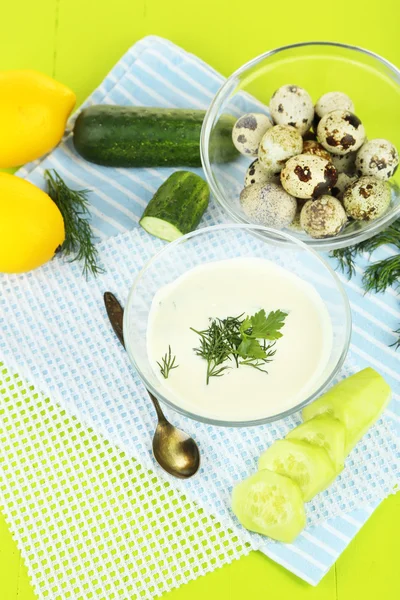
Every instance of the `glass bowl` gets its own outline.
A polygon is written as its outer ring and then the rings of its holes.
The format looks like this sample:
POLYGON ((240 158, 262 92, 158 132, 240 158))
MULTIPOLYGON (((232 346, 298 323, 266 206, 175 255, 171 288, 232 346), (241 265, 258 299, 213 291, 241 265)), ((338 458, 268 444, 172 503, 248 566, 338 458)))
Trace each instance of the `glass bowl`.
POLYGON ((342 366, 348 350, 351 332, 351 312, 346 294, 336 274, 316 252, 285 232, 275 232, 272 240, 272 230, 260 226, 231 224, 215 226, 201 229, 182 237, 167 245, 148 261, 135 280, 129 294, 124 315, 124 336, 126 348, 133 365, 147 388, 164 404, 193 419, 221 426, 250 426, 276 420, 294 412, 320 395, 329 384, 342 366), (179 405, 156 375, 149 360, 147 349, 147 329, 149 314, 153 298, 158 290, 198 265, 237 257, 255 257, 267 259, 295 274, 313 285, 326 305, 331 319, 333 335, 332 348, 326 366, 315 383, 314 389, 295 406, 284 412, 255 420, 238 421, 212 418, 199 409, 191 410, 179 405))
MULTIPOLYGON (((305 88, 315 101, 323 94, 329 91, 343 91, 351 97, 355 106, 355 113, 362 119, 368 138, 387 138, 400 150, 400 71, 385 59, 369 51, 353 46, 327 42, 311 42, 290 45, 269 51, 250 61, 230 76, 217 93, 205 117, 201 137, 201 156, 206 178, 216 199, 234 221, 241 223, 250 222, 240 207, 239 197, 247 167, 255 159, 240 155, 233 163, 218 164, 213 158, 218 154, 218 129, 214 126, 224 112, 238 117, 251 111, 268 113, 268 103, 274 91, 282 85, 292 83, 305 88), (212 138, 212 154, 209 146, 212 138)), ((355 244, 373 236, 400 216, 400 168, 390 181, 392 192, 391 205, 387 212, 377 220, 368 222, 351 221, 338 236, 324 239, 313 239, 303 232, 291 231, 292 235, 315 249, 328 251, 355 244)))

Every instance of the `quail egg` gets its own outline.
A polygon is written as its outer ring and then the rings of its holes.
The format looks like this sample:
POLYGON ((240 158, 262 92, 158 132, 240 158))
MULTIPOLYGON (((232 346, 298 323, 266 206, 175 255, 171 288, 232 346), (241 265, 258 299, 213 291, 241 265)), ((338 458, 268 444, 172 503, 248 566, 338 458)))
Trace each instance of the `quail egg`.
POLYGON ((261 164, 258 158, 250 164, 246 172, 245 179, 244 183, 246 187, 255 183, 265 183, 269 182, 280 183, 280 172, 275 173, 271 171, 267 171, 261 164))
POLYGON ((261 183, 256 183, 246 187, 242 191, 240 197, 240 202, 243 210, 246 215, 252 222, 277 229, 281 229, 289 225, 293 220, 295 216, 297 206, 296 199, 290 196, 279 184, 269 182, 265 184, 261 183))
POLYGON ((352 100, 345 93, 337 91, 332 91, 334 92, 329 92, 321 96, 318 100, 315 106, 315 115, 318 120, 322 118, 326 114, 333 111, 338 110, 344 110, 354 112, 354 106, 352 100))
POLYGON ((365 130, 363 125, 359 118, 353 113, 349 111, 337 110, 324 115, 321 119, 318 125, 317 132, 318 139, 325 149, 329 150, 331 153, 341 155, 346 154, 352 151, 358 150, 365 141, 365 130))
POLYGON ((355 175, 349 175, 346 173, 339 173, 336 184, 332 187, 331 194, 340 200, 342 200, 345 191, 348 186, 355 182, 359 178, 355 175))
POLYGON ((342 155, 337 155, 331 154, 331 161, 335 167, 338 173, 342 173, 353 174, 355 171, 355 161, 357 153, 355 152, 349 152, 348 154, 342 155))
POLYGON ((337 181, 337 173, 335 168, 332 163, 318 156, 307 154, 300 154, 289 159, 281 172, 281 183, 284 189, 291 195, 301 199, 315 199, 324 194, 328 194, 337 181))
POLYGON ((364 175, 369 175, 374 176, 380 179, 388 179, 393 176, 397 169, 399 162, 399 156, 396 148, 390 141, 383 139, 373 139, 366 142, 358 151, 355 164, 359 176, 364 175))
POLYGON ((345 211, 340 201, 329 195, 324 195, 316 200, 306 202, 301 211, 300 220, 301 227, 313 238, 325 238, 335 236, 339 234, 346 224, 347 220, 345 211))
POLYGON ((274 92, 271 98, 269 108, 273 121, 277 124, 294 126, 302 135, 310 129, 314 115, 314 109, 312 99, 306 90, 296 85, 284 85, 274 92))
POLYGON ((260 113, 248 113, 239 118, 236 122, 232 130, 232 139, 236 148, 241 154, 249 156, 256 156, 258 152, 258 147, 262 137, 269 128, 272 127, 272 122, 267 115, 260 113))
POLYGON ((303 146, 303 140, 298 130, 291 126, 281 125, 277 125, 267 130, 260 143, 258 157, 261 164, 266 170, 273 172, 280 172, 286 161, 291 157, 301 153, 303 146))
POLYGON ((363 176, 346 188, 343 198, 343 204, 347 214, 354 219, 368 221, 375 220, 385 213, 390 204, 391 198, 390 186, 387 182, 372 176, 363 176))
POLYGON ((301 211, 304 205, 304 204, 308 201, 304 200, 297 199, 297 207, 295 216, 293 221, 286 227, 292 231, 298 232, 302 232, 303 230, 302 225, 301 227, 300 219, 301 211))
POLYGON ((316 141, 310 140, 306 140, 303 144, 303 149, 302 154, 310 154, 318 156, 326 160, 331 161, 331 156, 329 152, 325 150, 323 146, 316 141))

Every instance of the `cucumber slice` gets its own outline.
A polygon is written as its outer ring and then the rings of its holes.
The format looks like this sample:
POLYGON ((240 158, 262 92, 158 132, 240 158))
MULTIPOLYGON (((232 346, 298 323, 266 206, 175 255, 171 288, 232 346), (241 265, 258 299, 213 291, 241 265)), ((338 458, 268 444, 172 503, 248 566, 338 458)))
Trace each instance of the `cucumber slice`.
POLYGON ((306 518, 304 505, 299 487, 290 479, 269 470, 262 470, 236 485, 232 494, 232 509, 242 525, 250 530, 270 537, 278 541, 289 543, 293 541, 306 525, 306 518))
POLYGON ((303 409, 302 413, 303 419, 307 421, 319 414, 327 413, 338 419, 344 424, 346 431, 346 443, 345 450, 346 456, 378 418, 391 399, 391 388, 380 374, 371 368, 367 368, 338 383, 316 401, 303 409))
POLYGON ((300 425, 288 433, 285 439, 305 441, 310 444, 324 448, 328 454, 335 467, 336 473, 338 473, 343 469, 345 456, 345 451, 346 431, 344 425, 338 420, 327 414, 325 415, 319 415, 300 425))
POLYGON ((335 468, 326 451, 322 448, 297 440, 276 440, 261 456, 258 464, 259 470, 265 469, 269 469, 290 478, 297 483, 302 493, 305 502, 309 501, 317 494, 327 488, 336 476, 335 468))

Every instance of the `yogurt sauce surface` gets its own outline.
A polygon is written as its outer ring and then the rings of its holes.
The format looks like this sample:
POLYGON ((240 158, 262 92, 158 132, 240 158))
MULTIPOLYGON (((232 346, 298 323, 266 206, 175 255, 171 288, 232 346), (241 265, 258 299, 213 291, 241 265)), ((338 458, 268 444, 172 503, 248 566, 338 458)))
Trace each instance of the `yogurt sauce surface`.
POLYGON ((259 419, 278 414, 298 404, 316 389, 329 359, 332 343, 332 326, 327 308, 314 287, 290 272, 265 259, 242 257, 209 263, 196 267, 161 289, 154 296, 148 320, 147 345, 149 360, 160 383, 160 389, 167 398, 184 409, 201 416, 228 421, 243 421, 259 419), (223 363, 231 366, 222 377, 214 377, 206 384, 206 360, 196 355, 193 349, 199 345, 199 336, 189 328, 200 330, 207 329, 211 318, 225 318, 229 316, 251 315, 263 308, 267 313, 279 309, 288 313, 281 331, 283 335, 275 344, 276 353, 272 362, 266 365, 267 374, 248 366, 235 367, 233 362, 223 363), (170 345, 179 367, 171 371, 168 378, 164 379, 157 364, 166 353, 170 345))

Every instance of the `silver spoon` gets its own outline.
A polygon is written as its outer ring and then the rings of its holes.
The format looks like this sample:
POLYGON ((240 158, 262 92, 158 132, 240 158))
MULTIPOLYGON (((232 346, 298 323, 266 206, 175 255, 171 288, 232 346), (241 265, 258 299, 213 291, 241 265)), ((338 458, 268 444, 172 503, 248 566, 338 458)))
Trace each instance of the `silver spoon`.
MULTIPOLYGON (((167 472, 175 477, 184 479, 192 476, 198 471, 200 464, 200 456, 199 449, 195 441, 184 432, 170 424, 163 412, 157 399, 147 390, 152 401, 158 417, 158 422, 153 439, 152 447, 154 456, 159 465, 167 472)), ((123 308, 115 296, 110 292, 104 292, 104 301, 108 317, 115 333, 125 349, 123 333, 123 308)))

